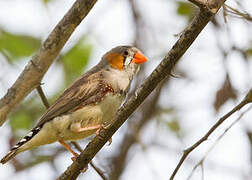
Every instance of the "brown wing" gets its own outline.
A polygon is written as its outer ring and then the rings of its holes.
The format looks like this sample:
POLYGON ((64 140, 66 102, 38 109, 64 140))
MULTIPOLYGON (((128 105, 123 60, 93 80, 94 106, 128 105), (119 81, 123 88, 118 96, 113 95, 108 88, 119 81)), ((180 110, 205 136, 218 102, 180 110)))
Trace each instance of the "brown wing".
POLYGON ((97 102, 99 102, 107 92, 113 92, 113 90, 106 82, 101 79, 102 75, 101 72, 96 73, 98 74, 94 74, 87 77, 86 76, 76 81, 71 87, 64 91, 64 92, 55 102, 46 112, 41 118, 36 127, 40 127, 41 126, 45 123, 60 115, 66 114, 70 112, 74 111, 86 105, 91 104, 97 102))

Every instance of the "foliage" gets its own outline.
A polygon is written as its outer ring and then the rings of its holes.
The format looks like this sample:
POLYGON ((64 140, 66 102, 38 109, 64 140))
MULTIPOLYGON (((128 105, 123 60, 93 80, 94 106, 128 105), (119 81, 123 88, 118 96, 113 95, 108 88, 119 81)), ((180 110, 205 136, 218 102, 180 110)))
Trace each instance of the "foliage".
MULTIPOLYGON (((13 63, 15 61, 19 61, 23 59, 26 59, 34 53, 40 47, 41 41, 35 37, 26 35, 18 34, 13 34, 9 32, 1 31, 0 38, 0 52, 6 59, 9 63, 13 63)), ((61 86, 63 87, 68 86, 74 80, 82 74, 85 68, 89 61, 91 53, 92 45, 87 43, 86 36, 83 36, 73 47, 64 54, 60 55, 61 59, 57 64, 63 67, 65 75, 64 76, 64 80, 65 84, 61 86)), ((21 105, 10 117, 10 126, 15 137, 19 138, 24 135, 35 123, 41 115, 45 110, 45 108, 40 99, 38 95, 29 98, 24 101, 21 105)), ((60 90, 51 96, 48 100, 50 102, 54 102, 59 95, 64 89, 60 89, 60 90)))
POLYGON ((230 81, 230 79, 228 75, 227 75, 225 80, 219 90, 217 91, 215 100, 214 105, 215 110, 218 112, 221 106, 225 104, 229 99, 234 99, 234 101, 237 97, 236 92, 233 87, 230 81))
POLYGON ((192 19, 195 14, 196 10, 196 8, 190 3, 179 1, 177 3, 177 14, 181 16, 186 17, 188 20, 189 21, 192 19))
POLYGON ((64 69, 65 75, 65 83, 67 86, 71 83, 78 77, 80 76, 88 63, 91 54, 92 46, 86 42, 86 37, 84 36, 66 53, 61 57, 64 69))
MULTIPOLYGON (((244 92, 240 85, 244 82, 235 83, 236 79, 239 75, 234 74, 231 64, 234 63, 228 60, 233 57, 233 49, 242 54, 244 60, 251 59, 252 55, 252 44, 247 47, 242 46, 234 40, 237 35, 233 31, 232 25, 228 15, 224 13, 225 7, 223 7, 223 13, 219 13, 212 21, 217 22, 214 27, 208 26, 214 33, 206 33, 203 38, 210 39, 216 38, 216 49, 212 49, 213 45, 209 42, 199 41, 201 47, 194 42, 194 47, 189 50, 183 58, 193 58, 195 63, 190 64, 186 61, 178 65, 180 67, 185 67, 185 73, 179 73, 174 70, 175 77, 171 77, 172 81, 166 84, 167 87, 172 87, 178 90, 174 94, 172 88, 162 88, 162 95, 165 94, 164 99, 158 100, 156 104, 153 104, 153 118, 151 115, 151 120, 158 120, 159 125, 158 128, 168 131, 178 137, 181 144, 180 151, 177 151, 178 148, 172 144, 174 139, 168 139, 162 148, 153 152, 157 154, 163 150, 167 156, 175 156, 180 153, 185 146, 190 144, 191 140, 190 133, 196 136, 194 129, 198 131, 205 130, 207 124, 213 122, 205 122, 205 112, 200 112, 205 106, 199 107, 199 102, 206 101, 201 99, 203 94, 205 99, 212 105, 207 107, 210 112, 213 109, 221 114, 222 106, 231 100, 235 100, 239 101, 241 92, 244 92), (192 67, 196 67, 204 60, 198 57, 204 53, 214 52, 210 58, 219 59, 217 52, 222 53, 225 60, 222 71, 226 74, 219 87, 215 87, 214 103, 212 103, 212 96, 203 92, 199 96, 194 99, 186 98, 185 94, 190 96, 198 92, 197 88, 203 88, 204 84, 214 83, 213 81, 205 82, 198 86, 199 80, 195 73, 192 73, 192 67), (176 149, 176 154, 167 153, 170 147, 176 149), (182 121, 183 116, 187 116, 188 113, 191 121, 182 121), (228 34, 230 41, 225 42, 224 34, 228 34), (184 130, 184 123, 190 124, 189 128, 184 130), (197 56, 191 56, 192 51, 197 51, 197 56), (191 92, 190 87, 194 82, 196 85, 191 92), (222 23, 223 15, 226 19, 226 24, 222 23), (183 98, 182 101, 175 102, 179 98, 183 98), (187 140, 185 142, 181 141, 183 137, 187 140), (223 51, 220 47, 224 44, 223 51), (191 79, 185 79, 188 75, 191 79), (228 28, 229 33, 225 32, 228 28), (166 98, 174 95, 172 98, 166 98), (197 124, 196 128, 192 126, 197 124), (189 134, 183 134, 185 131, 189 134), (201 123, 204 124, 201 128, 201 123), (237 47, 232 49, 231 47, 237 47), (190 100, 189 104, 187 100, 190 100)), ((133 3, 132 10, 133 17, 128 17, 129 21, 132 20, 133 24, 127 24, 130 30, 135 31, 135 43, 150 54, 155 54, 149 58, 155 60, 161 60, 162 55, 158 50, 167 52, 168 50, 166 38, 170 40, 173 37, 168 37, 170 32, 180 32, 182 29, 175 26, 166 26, 156 21, 152 15, 159 14, 159 12, 150 13, 150 11, 155 10, 155 5, 147 11, 148 6, 146 6, 139 1, 130 1, 127 3, 133 3), (160 41, 162 40, 166 41, 164 46, 160 41), (160 29, 156 28, 160 26, 160 29)), ((63 71, 61 88, 56 90, 56 92, 47 97, 51 105, 59 96, 65 87, 69 85, 85 71, 89 62, 93 47, 89 42, 86 34, 75 44, 65 52, 60 54, 55 65, 63 71)), ((0 30, 0 55, 9 63, 9 67, 14 69, 17 62, 28 61, 41 45, 41 39, 25 34, 18 34, 4 30, 0 30)), ((113 145, 120 153, 109 153, 107 159, 111 159, 112 155, 123 167, 116 166, 114 173, 120 172, 127 178, 127 172, 132 166, 128 166, 133 155, 139 152, 134 145, 136 143, 142 144, 144 147, 157 145, 164 141, 159 141, 159 136, 154 135, 152 140, 149 135, 153 135, 151 123, 141 126, 149 130, 143 131, 140 129, 138 134, 131 134, 131 128, 128 128, 126 134, 122 131, 119 136, 125 136, 124 140, 119 146, 113 145), (127 137, 134 137, 136 142, 130 144, 127 137), (148 142, 144 137, 143 132, 147 132, 148 138, 148 142), (127 159, 127 161, 121 161, 122 158, 127 159), (122 157, 117 155, 123 153, 122 157), (152 144, 149 142, 156 141, 152 144)), ((10 146, 27 133, 30 128, 34 125, 46 110, 39 97, 35 92, 18 107, 15 110, 10 117, 9 123, 11 131, 9 139, 10 146)), ((65 150, 57 145, 48 149, 42 147, 28 152, 28 158, 25 156, 20 156, 13 161, 13 166, 16 171, 27 170, 27 168, 32 167, 43 162, 47 162, 53 167, 56 173, 58 163, 54 164, 55 157, 65 150), (21 161, 17 162, 21 157, 21 161)), ((199 9, 189 1, 163 1, 160 3, 172 3, 176 5, 176 14, 171 17, 180 16, 180 18, 168 19, 172 12, 167 9, 165 17, 171 25, 178 20, 185 20, 187 24, 194 16, 199 9)), ((41 0, 40 2, 44 8, 54 5, 63 1, 49 0, 41 0)), ((251 145, 252 140, 251 130, 244 124, 247 134, 249 147, 251 145)), ((140 107, 132 119, 137 120, 141 118, 141 114, 145 110, 140 107)), ((96 30, 96 34, 106 36, 112 33, 104 28, 101 33, 96 30)), ((105 22, 106 18, 102 19, 107 26, 117 30, 118 26, 109 22, 105 22)), ((201 70, 198 75, 204 79, 205 74, 202 70, 206 67, 201 66, 201 70)), ((149 71, 153 61, 147 64, 145 78, 149 71)), ((113 164, 106 164, 106 172, 111 173, 110 168, 113 164)), ((247 69, 249 69, 251 61, 246 61, 247 69)), ((249 70, 244 75, 250 80, 249 70)), ((205 170, 209 170, 207 163, 204 163, 205 170)), ((206 113, 207 119, 214 119, 206 113)), ((93 34, 93 29, 89 27, 89 32, 93 34)), ((217 167, 219 164, 213 161, 213 165, 217 167)), ((238 64, 239 59, 237 56, 237 70, 239 69, 238 64)), ((161 2, 153 1, 153 5, 161 2)), ((94 22, 92 26, 101 24, 94 22)), ((161 137, 166 140, 163 132, 161 137)), ((165 164, 159 163, 160 168, 165 164)), ((244 44, 248 44, 244 37, 244 44)), ((214 168, 217 169, 222 172, 222 168, 214 168)), ((113 39, 118 38, 114 34, 113 39)), ((111 46, 111 42, 105 42, 111 46)), ((146 164, 152 166, 152 162, 146 164)), ((140 76, 138 83, 142 80, 140 76)), ((51 14, 54 19, 55 14, 51 14)), ((119 25, 121 22, 115 21, 119 25)), ((240 132, 245 132, 242 128, 240 132)), ((244 145, 244 140, 240 140, 244 145)), ((206 145, 210 142, 206 140, 206 145)), ((107 158, 102 157, 102 161, 107 158)), ((202 174, 203 172, 203 162, 202 164, 202 174)), ((141 156, 147 154, 141 153, 141 156)), ((130 10, 126 7, 126 11, 130 10)), ((212 139, 216 138, 213 135, 212 139)), ((240 21, 241 19, 234 19, 240 21)), ((241 29, 243 27, 237 26, 241 29)))
POLYGON ((32 55, 34 52, 38 50, 38 49, 41 45, 41 40, 37 38, 31 36, 20 34, 15 34, 8 32, 2 30, 1 32, 0 30, 0 51, 10 63, 21 58, 27 57, 32 55))
POLYGON ((18 137, 19 138, 24 135, 23 133, 21 134, 18 132, 21 130, 25 130, 22 132, 26 133, 33 126, 36 121, 41 115, 44 111, 45 109, 38 98, 39 97, 31 97, 22 103, 22 105, 11 115, 10 120, 10 125, 14 135, 18 137))
POLYGON ((180 125, 180 121, 178 117, 177 116, 176 111, 172 108, 158 108, 157 115, 157 119, 161 122, 161 126, 165 125, 169 130, 170 131, 176 135, 176 136, 180 138, 182 134, 181 126, 180 125))

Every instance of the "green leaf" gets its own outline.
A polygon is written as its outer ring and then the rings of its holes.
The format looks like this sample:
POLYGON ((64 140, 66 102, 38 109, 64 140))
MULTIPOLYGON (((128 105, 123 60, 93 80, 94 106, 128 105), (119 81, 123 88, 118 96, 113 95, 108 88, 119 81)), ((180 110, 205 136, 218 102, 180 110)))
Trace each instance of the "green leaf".
POLYGON ((177 118, 172 119, 171 121, 167 121, 167 125, 171 131, 176 132, 174 133, 179 133, 181 129, 180 126, 179 122, 177 118))
POLYGON ((196 9, 191 3, 183 2, 179 2, 181 1, 177 2, 178 5, 177 10, 177 14, 179 14, 180 15, 188 18, 188 20, 191 20, 194 15, 196 11, 196 9))
POLYGON ((32 120, 28 113, 24 111, 19 111, 21 112, 16 113, 11 117, 10 122, 11 127, 13 131, 19 130, 20 129, 24 129, 26 130, 30 128, 32 120))
POLYGON ((10 125, 14 134, 19 130, 29 130, 34 124, 34 123, 41 115, 45 110, 45 108, 41 102, 41 101, 38 96, 35 98, 31 98, 22 103, 16 111, 16 112, 11 115, 10 120, 10 125))
POLYGON ((42 0, 44 4, 46 4, 51 1, 49 0, 42 0))
POLYGON ((250 49, 246 49, 248 50, 246 51, 248 55, 248 56, 252 56, 252 48, 248 48, 250 49))
POLYGON ((45 5, 53 1, 54 0, 42 0, 44 4, 45 5))
POLYGON ((41 40, 33 37, 31 36, 17 34, 13 34, 8 32, 2 31, 0 31, 0 51, 6 58, 9 62, 11 62, 20 58, 30 56, 39 48, 41 44, 41 40))
POLYGON ((63 62, 64 68, 66 75, 66 84, 68 84, 81 75, 86 66, 87 65, 90 58, 92 47, 90 44, 86 43, 86 38, 84 37, 77 42, 75 46, 74 46, 64 55, 63 56, 63 62))

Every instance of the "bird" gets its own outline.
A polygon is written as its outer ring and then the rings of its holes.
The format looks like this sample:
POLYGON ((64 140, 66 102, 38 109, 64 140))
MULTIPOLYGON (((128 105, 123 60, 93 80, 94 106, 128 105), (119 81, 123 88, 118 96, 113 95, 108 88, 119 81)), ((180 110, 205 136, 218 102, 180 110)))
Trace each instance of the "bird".
POLYGON ((132 80, 139 70, 141 64, 146 62, 147 58, 140 50, 133 46, 117 46, 103 55, 99 63, 84 74, 78 79, 67 89, 63 93, 47 110, 41 117, 33 129, 13 147, 11 149, 0 161, 0 163, 4 164, 18 154, 25 151, 35 148, 39 146, 58 142, 70 152, 71 152, 76 160, 78 153, 74 152, 66 142, 67 141, 71 141, 80 140, 94 134, 99 134, 99 130, 105 125, 109 125, 113 117, 127 96, 132 80))

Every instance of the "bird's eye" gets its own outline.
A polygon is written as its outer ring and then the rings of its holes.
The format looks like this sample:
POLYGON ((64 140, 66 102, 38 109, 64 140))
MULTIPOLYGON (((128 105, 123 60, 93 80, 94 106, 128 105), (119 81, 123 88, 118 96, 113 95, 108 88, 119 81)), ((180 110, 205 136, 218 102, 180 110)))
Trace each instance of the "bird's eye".
POLYGON ((126 49, 123 54, 124 54, 126 57, 129 53, 126 49))

